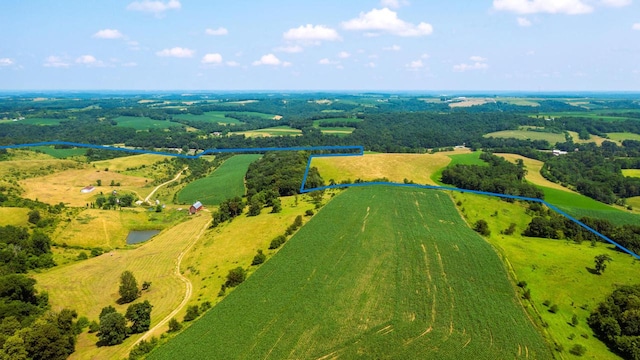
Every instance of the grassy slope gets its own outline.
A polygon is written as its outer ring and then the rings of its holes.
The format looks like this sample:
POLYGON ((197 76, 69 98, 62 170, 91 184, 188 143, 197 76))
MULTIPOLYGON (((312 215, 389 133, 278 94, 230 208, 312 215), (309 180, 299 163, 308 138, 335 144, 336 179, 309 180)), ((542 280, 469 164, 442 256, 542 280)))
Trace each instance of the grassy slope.
POLYGON ((513 138, 525 140, 527 139, 534 140, 546 140, 553 144, 560 142, 566 142, 564 134, 542 132, 521 130, 506 130, 486 134, 485 137, 506 138, 513 138))
POLYGON ((80 156, 85 155, 87 149, 85 148, 56 149, 52 146, 41 146, 39 147, 34 147, 33 150, 38 150, 44 153, 52 156, 56 158, 61 159, 74 156, 80 156))
POLYGON ((180 124, 168 121, 162 120, 155 120, 150 118, 144 117, 121 116, 114 119, 119 127, 129 127, 138 130, 161 129, 167 129, 171 127, 181 126, 180 124))
POLYGON ((204 204, 209 205, 217 205, 226 199, 236 196, 243 196, 245 192, 244 177, 250 164, 260 158, 260 155, 252 154, 245 154, 243 155, 236 155, 226 161, 210 175, 204 178, 195 181, 189 184, 178 193, 178 202, 183 203, 190 204, 196 201, 200 201, 204 204))
POLYGON ((151 355, 150 359, 199 358, 318 358, 322 356, 348 358, 363 356, 373 358, 469 358, 486 359, 522 357, 547 358, 550 353, 520 306, 502 263, 491 247, 468 228, 460 218, 447 195, 442 193, 385 187, 349 189, 336 198, 321 211, 272 259, 263 265, 254 275, 191 327, 151 355))
POLYGON ((608 133, 609 138, 613 140, 621 141, 626 140, 640 140, 640 136, 639 134, 627 133, 608 133))
MULTIPOLYGON (((96 321, 102 307, 113 305, 119 312, 124 313, 128 305, 119 305, 115 303, 118 298, 118 280, 121 273, 126 270, 132 271, 140 284, 144 281, 151 281, 152 285, 149 291, 142 294, 140 301, 149 300, 153 306, 151 326, 169 314, 181 301, 185 292, 185 285, 173 275, 176 259, 186 246, 196 238, 211 219, 209 214, 203 213, 193 217, 189 220, 161 233, 148 242, 132 250, 118 250, 90 259, 59 267, 33 275, 37 281, 37 289, 48 291, 53 311, 66 307, 72 307, 81 315, 96 321)), ((140 335, 129 337, 122 345, 115 347, 96 347, 97 336, 89 333, 80 334, 76 352, 72 355, 72 359, 121 359, 127 356, 129 347, 140 335)))
POLYGON ((481 218, 487 221, 492 233, 489 240, 506 258, 517 278, 528 283, 535 308, 532 313, 539 313, 543 320, 549 324, 548 331, 554 340, 562 344, 565 350, 562 354, 564 358, 572 359, 577 358, 567 352, 574 344, 581 344, 587 347, 587 354, 582 358, 593 359, 617 359, 615 355, 608 351, 605 345, 593 337, 593 333, 585 322, 592 309, 619 285, 636 283, 640 264, 630 256, 613 250, 608 244, 598 243, 595 248, 586 242, 580 245, 565 241, 522 237, 520 233, 525 229, 530 219, 521 204, 513 204, 483 196, 467 194, 454 194, 455 199, 461 201, 461 207, 469 223, 474 223, 481 218), (590 273, 587 268, 593 268, 595 255, 605 253, 614 258, 603 275, 599 276, 590 273), (561 311, 554 315, 541 303, 546 300, 558 305, 561 311), (500 235, 500 231, 506 229, 513 221, 517 226, 513 236, 500 235), (574 313, 578 316, 579 324, 576 328, 569 324, 574 313), (574 340, 568 339, 572 333, 576 336, 574 340), (581 334, 586 334, 588 339, 583 338, 581 334), (496 210, 498 215, 492 215, 496 210))
POLYGON ((430 178, 432 180, 433 184, 444 185, 441 181, 442 173, 447 166, 452 166, 457 164, 466 165, 473 165, 488 166, 488 164, 479 158, 481 152, 479 151, 470 153, 458 154, 447 155, 452 160, 446 165, 433 172, 430 178))
POLYGON ((27 227, 28 223, 28 214, 31 210, 27 208, 14 208, 0 207, 0 226, 4 226, 8 225, 19 226, 27 227))

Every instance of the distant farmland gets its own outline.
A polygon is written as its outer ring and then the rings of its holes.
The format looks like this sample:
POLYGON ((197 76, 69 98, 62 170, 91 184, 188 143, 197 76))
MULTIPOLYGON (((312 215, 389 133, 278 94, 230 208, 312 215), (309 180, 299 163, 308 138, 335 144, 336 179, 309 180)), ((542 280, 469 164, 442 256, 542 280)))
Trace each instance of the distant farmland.
POLYGON ((461 359, 551 358, 551 352, 524 312, 501 261, 490 245, 471 230, 461 219, 448 195, 442 192, 386 187, 352 188, 336 197, 291 239, 284 248, 201 319, 175 338, 151 353, 149 359, 242 359, 289 358, 332 359, 336 358, 461 359))
POLYGON ((252 154, 245 154, 241 155, 236 155, 226 161, 210 175, 204 178, 195 181, 189 184, 178 193, 178 202, 191 204, 196 201, 200 201, 204 204, 209 205, 218 205, 224 200, 236 196, 243 196, 245 192, 244 177, 249 166, 253 162, 258 159, 262 155, 252 154))

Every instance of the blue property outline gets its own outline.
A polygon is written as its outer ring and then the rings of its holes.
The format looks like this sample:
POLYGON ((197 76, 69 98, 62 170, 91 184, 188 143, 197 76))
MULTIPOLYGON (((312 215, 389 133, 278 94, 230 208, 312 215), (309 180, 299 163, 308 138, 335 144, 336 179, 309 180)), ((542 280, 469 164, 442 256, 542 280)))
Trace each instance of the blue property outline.
POLYGON ((313 158, 330 157, 364 156, 364 147, 359 145, 347 146, 319 146, 297 147, 275 147, 253 148, 207 149, 196 155, 189 155, 128 148, 59 141, 44 142, 1 146, 0 149, 8 149, 55 145, 62 145, 106 150, 121 151, 142 154, 152 154, 192 159, 196 159, 208 154, 225 153, 252 152, 281 151, 321 151, 344 150, 355 150, 359 152, 352 153, 310 154, 300 188, 300 193, 306 193, 321 190, 352 187, 357 187, 381 185, 386 186, 408 187, 448 191, 453 191, 525 201, 537 202, 542 204, 579 225, 599 237, 639 260, 640 256, 611 239, 595 230, 553 205, 541 199, 535 198, 473 190, 444 186, 411 184, 388 182, 367 182, 347 184, 338 184, 306 189, 305 186, 313 158))

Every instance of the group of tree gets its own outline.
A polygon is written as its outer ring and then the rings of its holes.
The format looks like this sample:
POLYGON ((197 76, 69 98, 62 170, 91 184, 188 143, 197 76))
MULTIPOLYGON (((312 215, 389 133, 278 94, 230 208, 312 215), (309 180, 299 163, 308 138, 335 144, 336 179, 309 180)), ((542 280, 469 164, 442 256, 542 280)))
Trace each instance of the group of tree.
POLYGON ((608 345, 611 349, 619 354, 626 359, 640 359, 640 285, 625 285, 618 288, 602 302, 598 306, 592 313, 588 319, 588 323, 598 337, 608 345))
POLYGON ((97 197, 94 204, 96 208, 106 209, 110 209, 120 207, 131 207, 136 199, 135 195, 127 193, 118 195, 111 193, 108 197, 101 194, 97 197))
MULTIPOLYGON (((307 152, 269 152, 249 166, 246 176, 247 193, 249 197, 262 192, 276 191, 281 196, 287 196, 298 194, 302 183, 310 154, 307 152)), ((315 167, 311 167, 308 173, 305 186, 307 188, 313 188, 325 185, 324 181, 315 167)))
POLYGON ((216 211, 212 213, 213 220, 212 227, 215 227, 224 222, 231 220, 236 217, 242 214, 246 205, 241 197, 237 196, 232 198, 224 200, 216 211))
POLYGON ((535 198, 543 198, 543 192, 535 186, 526 182, 524 179, 526 172, 522 161, 518 160, 516 164, 511 163, 500 157, 487 153, 482 153, 479 158, 487 162, 488 166, 474 165, 466 165, 458 164, 448 167, 443 171, 441 181, 447 184, 450 184, 460 188, 481 191, 535 198))
POLYGON ((25 273, 29 270, 40 268, 49 268, 55 266, 51 251, 51 239, 42 230, 37 229, 30 233, 26 228, 8 225, 6 226, 0 226, 0 275, 19 273, 25 273))
POLYGON ((151 312, 153 307, 147 299, 144 302, 132 304, 128 306, 125 315, 119 313, 113 306, 108 306, 102 309, 99 318, 99 329, 97 335, 99 340, 98 345, 103 346, 110 346, 122 343, 128 335, 132 334, 141 333, 149 330, 151 321, 151 312))

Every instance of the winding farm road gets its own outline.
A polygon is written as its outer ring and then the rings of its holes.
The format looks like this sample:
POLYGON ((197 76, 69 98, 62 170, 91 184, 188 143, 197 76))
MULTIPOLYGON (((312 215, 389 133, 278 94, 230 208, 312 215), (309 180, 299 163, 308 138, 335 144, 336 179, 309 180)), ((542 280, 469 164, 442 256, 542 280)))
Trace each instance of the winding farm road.
POLYGON ((210 219, 201 229, 200 231, 188 245, 180 254, 177 259, 176 265, 173 273, 185 284, 186 288, 184 297, 181 303, 168 315, 152 328, 149 330, 133 344, 130 347, 129 351, 140 342, 147 339, 155 332, 170 321, 171 319, 175 317, 180 310, 185 306, 192 295, 193 289, 192 283, 190 281, 187 277, 183 276, 180 270, 182 259, 202 236, 206 229, 210 226, 212 219, 210 219))
POLYGON ((182 173, 188 169, 188 167, 185 167, 184 169, 179 172, 178 172, 174 178, 159 185, 155 187, 153 191, 144 199, 144 202, 149 203, 149 202, 151 198, 156 192, 159 188, 168 184, 172 182, 177 181, 182 174, 182 173))

